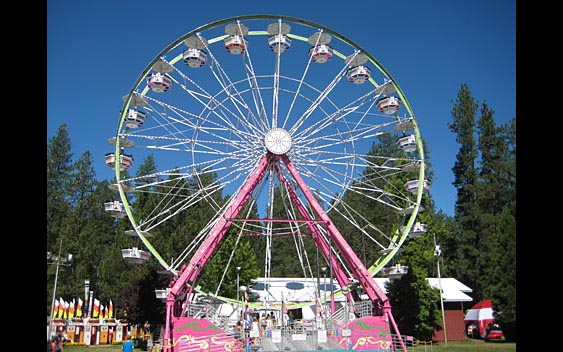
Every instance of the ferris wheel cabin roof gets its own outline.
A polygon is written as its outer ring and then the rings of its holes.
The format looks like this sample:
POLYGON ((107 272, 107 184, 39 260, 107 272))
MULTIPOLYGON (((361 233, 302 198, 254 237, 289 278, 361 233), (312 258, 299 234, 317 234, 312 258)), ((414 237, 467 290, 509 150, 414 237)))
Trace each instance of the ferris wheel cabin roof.
POLYGON ((272 23, 267 26, 267 32, 271 35, 280 34, 285 35, 289 33, 291 28, 289 24, 281 22, 274 22, 276 23, 272 23))
POLYGON ((202 49, 207 48, 208 44, 207 40, 199 36, 193 35, 184 40, 184 44, 189 48, 196 49, 202 49))

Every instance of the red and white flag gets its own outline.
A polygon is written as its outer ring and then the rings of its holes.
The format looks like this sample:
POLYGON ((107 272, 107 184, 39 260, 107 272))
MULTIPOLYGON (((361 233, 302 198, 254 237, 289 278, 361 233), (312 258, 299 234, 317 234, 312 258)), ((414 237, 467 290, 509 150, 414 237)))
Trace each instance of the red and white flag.
POLYGON ((99 317, 100 309, 100 302, 98 299, 94 299, 93 301, 93 305, 92 316, 93 318, 97 318, 99 317))
POLYGON ((74 318, 75 312, 75 300, 73 297, 73 300, 69 303, 68 314, 68 319, 70 319, 74 318))
POLYGON ((108 316, 110 319, 113 318, 113 304, 111 299, 110 298, 109 305, 108 316))

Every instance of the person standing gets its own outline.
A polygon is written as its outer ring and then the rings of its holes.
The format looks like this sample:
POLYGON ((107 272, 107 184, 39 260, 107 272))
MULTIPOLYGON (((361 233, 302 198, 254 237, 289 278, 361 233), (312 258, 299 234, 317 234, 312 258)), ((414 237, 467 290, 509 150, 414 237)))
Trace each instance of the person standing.
POLYGON ((54 352, 62 352, 63 350, 63 344, 62 339, 59 338, 59 336, 56 336, 53 340, 53 341, 51 345, 51 351, 54 352))
POLYGON ((134 343, 132 340, 128 340, 124 342, 123 341, 122 348, 122 352, 132 352, 134 349, 134 343))

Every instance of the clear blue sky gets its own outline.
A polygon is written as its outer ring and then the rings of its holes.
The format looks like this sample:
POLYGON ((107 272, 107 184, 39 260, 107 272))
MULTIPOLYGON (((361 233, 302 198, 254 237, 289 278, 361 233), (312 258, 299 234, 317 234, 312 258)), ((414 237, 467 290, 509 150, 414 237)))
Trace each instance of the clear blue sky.
POLYGON ((452 184, 453 178, 452 169, 459 146, 446 124, 452 120, 451 109, 460 85, 467 82, 473 95, 480 103, 484 101, 494 110, 497 123, 503 123, 516 116, 516 0, 465 0, 385 1, 371 0, 347 2, 290 0, 280 1, 247 0, 243 1, 191 1, 99 0, 95 1, 47 0, 47 138, 51 138, 62 123, 68 124, 75 161, 87 149, 93 154, 96 175, 99 180, 114 178, 114 172, 104 164, 104 154, 112 150, 106 139, 115 136, 123 96, 129 92, 140 73, 164 47, 193 29, 224 18, 252 14, 276 14, 301 18, 323 25, 351 39, 372 54, 388 70, 405 92, 420 125, 421 133, 428 143, 430 161, 435 174, 430 192, 438 208, 452 216, 456 195, 452 184))

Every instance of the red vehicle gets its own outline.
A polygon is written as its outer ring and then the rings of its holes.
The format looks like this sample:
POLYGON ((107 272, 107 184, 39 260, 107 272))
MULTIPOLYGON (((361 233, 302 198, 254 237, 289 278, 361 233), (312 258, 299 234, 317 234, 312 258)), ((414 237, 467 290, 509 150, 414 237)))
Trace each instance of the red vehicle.
POLYGON ((464 319, 466 326, 467 335, 471 338, 481 338, 485 340, 490 340, 499 341, 504 339, 503 332, 499 324, 495 320, 492 300, 485 300, 478 303, 468 310, 464 319))

